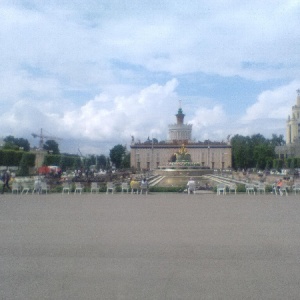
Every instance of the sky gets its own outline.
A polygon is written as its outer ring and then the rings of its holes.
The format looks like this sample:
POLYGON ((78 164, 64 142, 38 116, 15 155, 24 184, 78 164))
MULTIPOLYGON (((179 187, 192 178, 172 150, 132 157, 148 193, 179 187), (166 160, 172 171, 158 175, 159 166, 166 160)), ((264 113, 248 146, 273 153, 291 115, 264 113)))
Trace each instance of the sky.
POLYGON ((38 139, 32 138, 32 133, 39 134, 42 127, 45 137, 57 137, 61 152, 92 154, 108 154, 110 149, 119 143, 130 148, 131 137, 142 142, 155 137, 159 141, 168 139, 168 125, 176 122, 175 116, 180 105, 185 115, 185 123, 193 125, 192 137, 197 141, 225 141, 228 135, 250 135, 259 133, 268 138, 274 134, 285 134, 286 121, 297 98, 296 90, 300 88, 300 0, 211 1, 195 0, 184 1, 144 0, 119 1, 113 0, 22 0, 0 0, 0 118, 1 124, 0 137, 10 136, 27 138, 32 146, 38 146, 38 139))

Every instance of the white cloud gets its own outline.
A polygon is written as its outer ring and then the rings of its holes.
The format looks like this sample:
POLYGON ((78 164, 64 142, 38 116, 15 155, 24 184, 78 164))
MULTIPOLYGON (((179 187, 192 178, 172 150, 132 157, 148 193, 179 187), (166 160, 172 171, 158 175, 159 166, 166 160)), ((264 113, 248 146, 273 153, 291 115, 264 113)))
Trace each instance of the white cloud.
POLYGON ((79 108, 71 111, 66 111, 61 121, 64 129, 75 138, 79 136, 83 138, 89 138, 95 140, 128 140, 132 134, 141 139, 150 134, 156 132, 161 132, 161 126, 166 124, 167 119, 172 112, 177 105, 177 97, 175 90, 178 81, 174 79, 163 85, 154 84, 140 91, 139 93, 130 95, 128 97, 122 96, 111 97, 110 95, 102 94, 97 96, 79 108))
POLYGON ((291 112, 291 107, 296 104, 296 90, 300 87, 300 82, 296 80, 284 86, 281 86, 273 90, 269 90, 265 91, 258 96, 257 102, 248 108, 245 115, 241 118, 241 122, 252 122, 256 120, 263 119, 267 120, 270 119, 281 119, 279 120, 287 119, 288 114, 291 112))
MULTIPOLYGON (((58 136, 97 141, 111 141, 126 140, 132 135, 142 140, 154 135, 161 139, 167 139, 167 125, 174 122, 178 99, 189 98, 191 93, 183 86, 178 96, 176 90, 179 81, 170 78, 188 74, 192 78, 194 72, 213 80, 212 74, 218 75, 217 80, 223 77, 244 78, 265 84, 265 91, 258 96, 256 103, 249 107, 240 120, 231 118, 230 103, 218 103, 215 99, 202 105, 193 100, 193 111, 188 109, 187 119, 193 124, 193 136, 197 139, 222 139, 230 133, 250 133, 255 130, 268 132, 287 118, 295 98, 295 89, 300 88, 299 74, 299 18, 300 6, 299 1, 289 0, 285 1, 275 0, 243 2, 239 1, 162 1, 154 0, 150 2, 133 1, 129 3, 120 1, 33 1, 4 1, 0 3, 1 16, 0 21, 0 102, 2 106, 2 133, 18 135, 33 132, 43 128, 58 136), (267 85, 275 78, 279 87, 272 90, 267 85)), ((194 99, 213 98, 213 95, 193 95, 194 99)))
POLYGON ((98 80, 112 79, 108 63, 111 58, 146 67, 151 71, 163 71, 179 74, 191 72, 206 72, 229 76, 237 75, 252 78, 276 78, 285 75, 294 76, 299 67, 298 19, 300 4, 293 1, 271 1, 258 1, 242 4, 238 1, 232 1, 224 7, 223 2, 191 1, 187 4, 179 2, 175 5, 165 2, 163 10, 156 9, 154 5, 149 6, 136 4, 123 6, 115 2, 98 5, 89 1, 81 14, 82 4, 74 2, 53 5, 47 4, 43 5, 35 3, 39 9, 26 9, 15 6, 1 6, 5 17, 0 21, 2 63, 11 64, 12 58, 14 64, 25 60, 31 64, 40 66, 62 76, 67 76, 77 84, 83 79, 94 83, 98 80), (97 65, 99 73, 88 71, 97 65), (92 6, 94 11, 87 10, 92 6), (106 73, 103 78, 100 73, 106 73), (89 17, 91 21, 88 27, 89 17))

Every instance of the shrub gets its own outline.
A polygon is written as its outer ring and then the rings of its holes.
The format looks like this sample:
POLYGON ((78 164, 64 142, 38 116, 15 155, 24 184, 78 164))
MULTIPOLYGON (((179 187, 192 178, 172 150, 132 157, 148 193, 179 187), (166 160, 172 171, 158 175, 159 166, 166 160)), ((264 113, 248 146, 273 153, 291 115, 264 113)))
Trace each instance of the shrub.
POLYGON ((272 186, 270 185, 266 185, 265 189, 266 193, 271 193, 272 191, 272 186))
POLYGON ((149 188, 149 192, 168 192, 179 193, 184 191, 185 187, 164 187, 154 186, 149 188))
POLYGON ((61 193, 62 191, 62 186, 60 185, 57 185, 53 186, 50 190, 51 193, 61 193))
POLYGON ((246 191, 245 185, 243 184, 238 184, 237 187, 237 192, 240 193, 245 193, 246 191))

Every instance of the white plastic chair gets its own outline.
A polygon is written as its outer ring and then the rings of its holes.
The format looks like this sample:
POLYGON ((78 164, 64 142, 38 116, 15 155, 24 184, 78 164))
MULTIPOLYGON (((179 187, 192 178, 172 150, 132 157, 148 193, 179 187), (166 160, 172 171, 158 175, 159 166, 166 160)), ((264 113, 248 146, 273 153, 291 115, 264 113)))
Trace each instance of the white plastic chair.
POLYGON ((80 182, 76 182, 75 185, 75 187, 74 194, 80 193, 79 194, 83 193, 82 192, 83 188, 80 182))
POLYGON ((63 195, 66 191, 69 195, 70 193, 70 186, 68 182, 64 182, 63 184, 62 193, 63 195))
POLYGON ((24 182, 23 184, 22 182, 22 190, 21 194, 25 194, 24 193, 28 194, 28 191, 29 193, 31 189, 28 183, 24 182))
POLYGON ((275 195, 279 194, 278 193, 277 184, 275 183, 273 184, 272 185, 272 190, 275 195))
POLYGON ((254 184, 247 184, 245 185, 246 191, 247 194, 251 194, 251 193, 255 195, 255 189, 254 184))
POLYGON ((91 185, 91 192, 92 194, 94 190, 95 193, 98 193, 100 189, 98 183, 96 182, 92 182, 91 185))
POLYGON ((143 191, 147 196, 148 192, 148 183, 146 182, 142 182, 140 185, 140 194, 143 194, 143 191))
POLYGON ((229 184, 228 187, 229 195, 232 190, 236 195, 237 191, 237 186, 234 182, 233 184, 229 184))
POLYGON ((217 187, 217 195, 221 195, 221 192, 224 196, 226 193, 226 185, 221 183, 222 184, 218 184, 217 187))
POLYGON ((259 183, 256 188, 257 188, 257 192, 258 194, 262 193, 265 194, 265 184, 263 183, 259 183))
POLYGON ((287 197, 288 195, 288 187, 285 185, 284 185, 280 187, 279 191, 281 196, 285 195, 284 194, 284 192, 287 197))
POLYGON ((130 189, 130 185, 126 182, 123 182, 121 186, 121 189, 122 193, 125 191, 128 193, 130 189))
POLYGON ((300 192, 300 183, 295 183, 292 187, 293 190, 296 196, 297 192, 300 192))
POLYGON ((50 189, 48 184, 45 182, 41 182, 40 191, 41 193, 45 192, 46 195, 50 189))
POLYGON ((115 190, 114 183, 112 182, 107 182, 107 189, 106 194, 110 193, 109 192, 110 190, 113 195, 114 191, 114 188, 115 190))
POLYGON ((17 194, 21 191, 21 187, 19 183, 14 181, 12 184, 12 193, 16 192, 17 194))
POLYGON ((35 180, 33 185, 32 194, 36 193, 35 192, 39 194, 41 193, 41 181, 39 180, 35 180))

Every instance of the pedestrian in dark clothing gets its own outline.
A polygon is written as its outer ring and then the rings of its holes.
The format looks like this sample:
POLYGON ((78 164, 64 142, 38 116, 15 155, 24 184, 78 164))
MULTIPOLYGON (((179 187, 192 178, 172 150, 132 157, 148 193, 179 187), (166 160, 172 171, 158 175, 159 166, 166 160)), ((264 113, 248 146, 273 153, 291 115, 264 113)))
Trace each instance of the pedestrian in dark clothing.
POLYGON ((5 188, 5 187, 9 190, 11 191, 11 188, 9 187, 10 175, 8 171, 5 171, 2 177, 3 184, 2 193, 3 195, 5 188))

